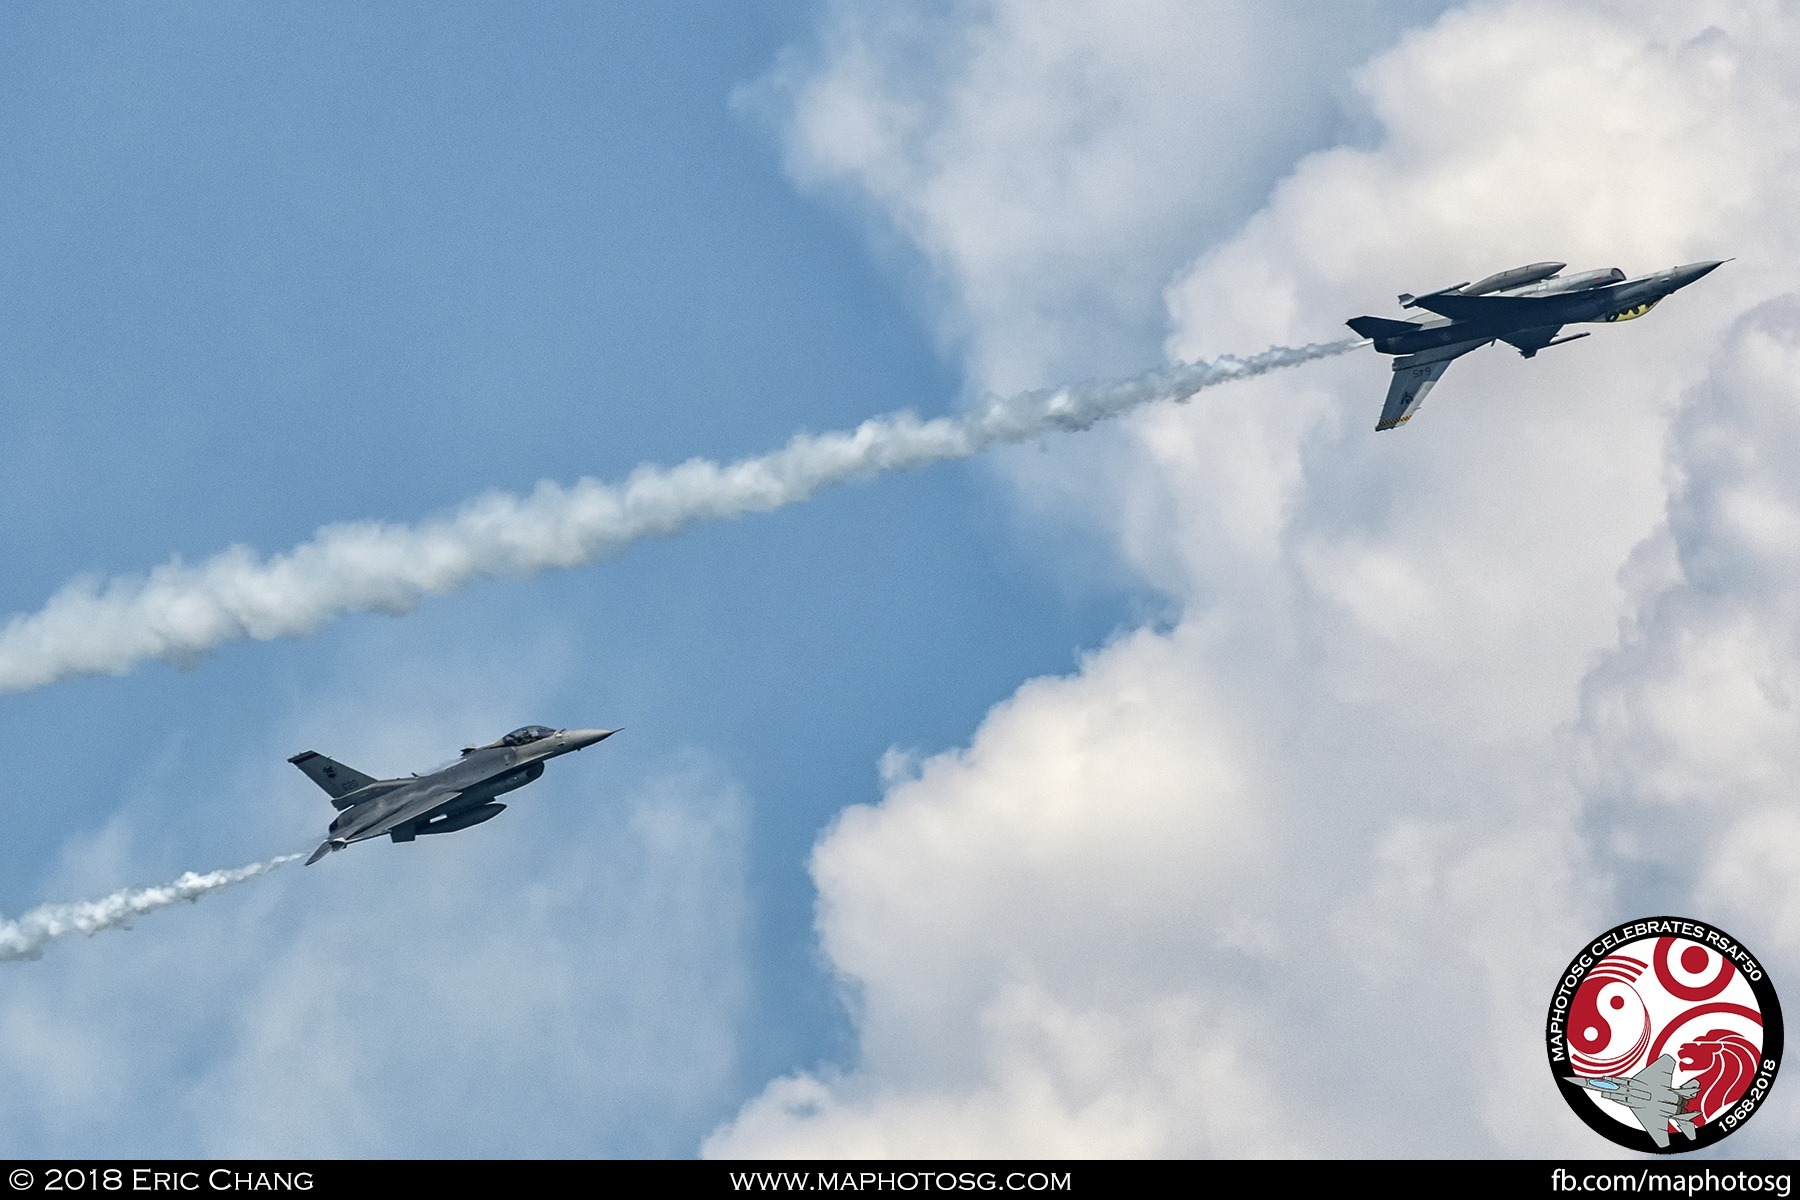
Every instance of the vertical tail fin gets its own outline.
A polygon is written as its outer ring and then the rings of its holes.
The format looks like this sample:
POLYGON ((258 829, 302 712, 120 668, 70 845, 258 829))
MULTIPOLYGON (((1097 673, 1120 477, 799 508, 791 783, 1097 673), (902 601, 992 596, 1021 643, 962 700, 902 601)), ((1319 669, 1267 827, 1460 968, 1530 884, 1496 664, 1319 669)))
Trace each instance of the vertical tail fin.
POLYGON ((305 751, 288 759, 330 796, 335 807, 346 807, 341 802, 345 796, 378 781, 362 773, 312 751, 305 751))

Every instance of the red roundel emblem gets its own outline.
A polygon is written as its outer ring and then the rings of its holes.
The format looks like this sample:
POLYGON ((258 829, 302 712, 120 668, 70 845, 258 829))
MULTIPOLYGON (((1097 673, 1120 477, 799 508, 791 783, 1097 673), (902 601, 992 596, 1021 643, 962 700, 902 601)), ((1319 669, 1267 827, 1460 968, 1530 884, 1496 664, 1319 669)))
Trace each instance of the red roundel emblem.
POLYGON ((1784 1036, 1776 991, 1757 959, 1737 940, 1713 926, 1687 918, 1657 917, 1623 923, 1592 940, 1572 961, 1554 991, 1546 1027, 1550 1065, 1566 1102, 1591 1128, 1623 1146, 1654 1153, 1679 1153, 1713 1144, 1740 1127, 1766 1098, 1779 1066, 1784 1036))

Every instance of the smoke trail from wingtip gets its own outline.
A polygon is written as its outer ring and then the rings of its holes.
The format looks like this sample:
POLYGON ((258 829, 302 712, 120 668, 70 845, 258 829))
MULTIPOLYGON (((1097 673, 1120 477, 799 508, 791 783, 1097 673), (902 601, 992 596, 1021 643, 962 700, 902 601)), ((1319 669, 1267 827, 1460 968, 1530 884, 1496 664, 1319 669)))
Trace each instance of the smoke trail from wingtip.
POLYGON ((326 525, 309 541, 266 560, 238 545, 195 567, 174 559, 142 575, 70 583, 35 613, 16 615, 0 633, 0 692, 20 692, 82 675, 123 674, 146 659, 186 662, 227 642, 309 635, 334 617, 354 612, 407 613, 429 596, 451 591, 479 578, 530 576, 548 569, 584 566, 649 536, 671 536, 696 523, 781 508, 837 483, 974 455, 1000 444, 1023 441, 1049 432, 1083 430, 1157 400, 1184 400, 1202 389, 1345 352, 1363 343, 1354 339, 1163 368, 1126 380, 1041 390, 990 401, 966 415, 923 420, 908 411, 873 418, 849 431, 797 435, 776 451, 725 465, 697 458, 673 467, 642 466, 616 485, 586 478, 568 487, 545 481, 527 497, 495 492, 474 498, 453 514, 413 526, 374 521, 326 525))
POLYGON ((0 919, 0 962, 40 958, 46 943, 75 931, 90 935, 106 929, 129 927, 133 918, 179 902, 195 902, 208 893, 265 874, 302 856, 292 853, 242 867, 199 874, 189 871, 171 883, 162 886, 122 890, 98 900, 43 905, 14 920, 0 919))

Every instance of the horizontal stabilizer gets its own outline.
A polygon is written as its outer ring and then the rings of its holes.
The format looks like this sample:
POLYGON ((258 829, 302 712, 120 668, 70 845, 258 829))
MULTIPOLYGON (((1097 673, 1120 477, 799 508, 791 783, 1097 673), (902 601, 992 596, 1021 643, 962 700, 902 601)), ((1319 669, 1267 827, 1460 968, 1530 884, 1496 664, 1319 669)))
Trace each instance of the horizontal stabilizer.
POLYGON ((1480 338, 1401 357, 1394 360, 1392 380, 1377 427, 1377 431, 1395 428, 1410 419, 1422 404, 1425 397, 1455 359, 1491 343, 1492 338, 1480 338))
POLYGON ((1415 332, 1421 327, 1416 323, 1373 316, 1360 316, 1348 320, 1345 324, 1362 337, 1374 339, 1388 338, 1415 332))
POLYGON ((1395 428, 1409 420, 1421 405, 1425 397, 1447 368, 1450 359, 1394 370, 1386 401, 1377 426, 1378 431, 1395 428))

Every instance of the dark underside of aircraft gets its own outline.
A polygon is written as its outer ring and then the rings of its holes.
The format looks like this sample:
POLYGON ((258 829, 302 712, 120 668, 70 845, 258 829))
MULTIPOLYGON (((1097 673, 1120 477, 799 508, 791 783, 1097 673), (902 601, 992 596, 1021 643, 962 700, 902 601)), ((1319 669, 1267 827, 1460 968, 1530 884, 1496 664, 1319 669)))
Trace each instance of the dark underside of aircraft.
POLYGON ((1563 276, 1563 262, 1536 263, 1497 273, 1475 283, 1463 283, 1421 295, 1401 294, 1402 308, 1419 308, 1436 315, 1422 321, 1359 315, 1346 323, 1358 334, 1370 339, 1378 352, 1395 356, 1392 382, 1376 429, 1389 430, 1407 422, 1454 359, 1499 340, 1507 342, 1529 359, 1543 349, 1590 336, 1587 332, 1562 335, 1563 326, 1579 323, 1614 323, 1642 316, 1668 295, 1720 266, 1722 260, 1687 265, 1632 279, 1616 267, 1563 276))

